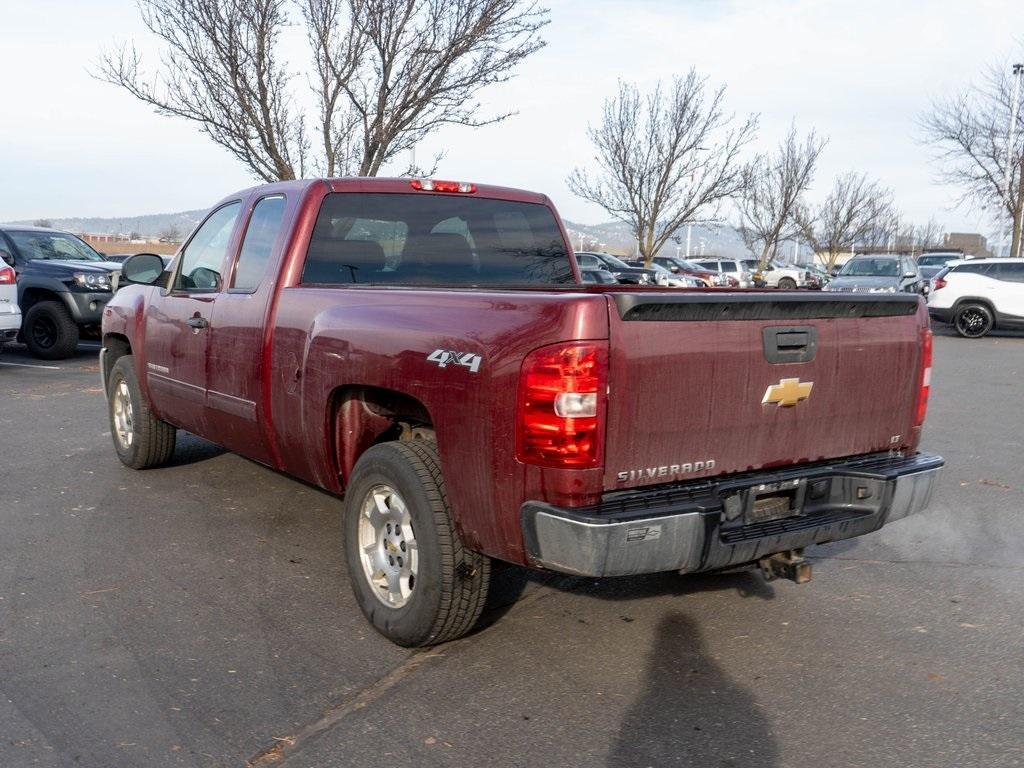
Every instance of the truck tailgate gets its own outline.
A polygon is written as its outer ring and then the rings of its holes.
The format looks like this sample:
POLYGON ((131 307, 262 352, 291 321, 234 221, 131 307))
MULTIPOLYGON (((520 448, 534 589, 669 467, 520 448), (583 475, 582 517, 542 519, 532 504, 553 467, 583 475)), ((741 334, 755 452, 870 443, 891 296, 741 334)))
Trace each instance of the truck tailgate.
POLYGON ((609 293, 610 326, 609 397, 604 488, 616 490, 910 447, 917 442, 913 422, 917 396, 923 322, 917 296, 853 296, 849 294, 683 293, 609 293))

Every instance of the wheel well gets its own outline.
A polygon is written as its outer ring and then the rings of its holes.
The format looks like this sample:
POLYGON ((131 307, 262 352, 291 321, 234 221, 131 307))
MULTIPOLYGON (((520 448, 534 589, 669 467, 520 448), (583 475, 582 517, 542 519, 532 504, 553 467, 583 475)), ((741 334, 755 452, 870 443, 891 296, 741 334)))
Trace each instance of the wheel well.
POLYGON ((364 386, 349 386, 336 389, 331 395, 329 412, 332 453, 335 470, 344 485, 358 459, 365 450, 378 443, 393 440, 407 440, 434 439, 433 421, 427 409, 418 399, 400 392, 384 388, 364 386))
POLYGON ((987 308, 991 312, 994 322, 996 315, 996 310, 991 301, 985 298, 966 297, 962 297, 955 302, 952 311, 954 317, 964 304, 979 304, 987 308))
POLYGON ((48 301, 52 300, 64 303, 60 296, 56 292, 49 289, 31 287, 25 289, 22 295, 19 299, 19 303, 22 313, 26 313, 30 307, 42 301, 48 301))
POLYGON ((120 334, 110 333, 104 336, 102 340, 102 345, 106 352, 103 358, 103 362, 104 368, 102 372, 103 382, 109 381, 109 377, 114 365, 120 357, 131 353, 131 347, 128 338, 120 334))

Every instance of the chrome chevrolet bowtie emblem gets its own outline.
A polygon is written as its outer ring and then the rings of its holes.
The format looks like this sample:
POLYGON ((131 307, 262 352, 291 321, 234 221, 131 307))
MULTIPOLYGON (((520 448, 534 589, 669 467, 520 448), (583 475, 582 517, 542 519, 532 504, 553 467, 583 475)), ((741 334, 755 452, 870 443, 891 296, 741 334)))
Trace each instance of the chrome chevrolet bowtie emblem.
POLYGON ((802 382, 797 378, 781 379, 778 384, 768 386, 763 397, 762 404, 776 404, 782 407, 791 407, 810 396, 814 382, 802 382))

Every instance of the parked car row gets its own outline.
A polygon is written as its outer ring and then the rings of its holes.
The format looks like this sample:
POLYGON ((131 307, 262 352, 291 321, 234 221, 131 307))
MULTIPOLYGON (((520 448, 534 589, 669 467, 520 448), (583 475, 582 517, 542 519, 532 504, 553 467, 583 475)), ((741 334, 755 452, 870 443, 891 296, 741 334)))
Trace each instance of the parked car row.
MULTIPOLYGON (((836 292, 909 293, 932 294, 928 304, 933 318, 952 324, 961 335, 972 337, 986 335, 991 329, 1024 326, 1024 279, 1015 278, 1024 263, 1014 260, 974 259, 959 252, 931 252, 917 257, 884 254, 855 256, 833 274, 818 266, 783 265, 771 259, 763 270, 756 259, 714 257, 687 259, 669 255, 656 255, 650 268, 638 262, 629 263, 611 254, 587 251, 575 253, 584 284, 624 284, 687 288, 740 288, 771 287, 786 290, 805 288, 836 292)), ((113 294, 123 257, 107 257, 71 233, 40 227, 12 226, 0 229, 0 345, 18 339, 36 356, 50 361, 72 355, 81 337, 96 336, 103 308, 113 294)), ((166 265, 171 257, 161 257, 166 265)))

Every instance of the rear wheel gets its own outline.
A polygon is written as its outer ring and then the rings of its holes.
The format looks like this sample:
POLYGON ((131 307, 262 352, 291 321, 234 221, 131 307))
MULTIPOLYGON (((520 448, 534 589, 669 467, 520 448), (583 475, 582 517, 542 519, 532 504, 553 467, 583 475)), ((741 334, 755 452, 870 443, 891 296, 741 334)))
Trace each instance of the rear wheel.
POLYGON ((789 277, 782 277, 778 282, 778 288, 785 290, 792 290, 797 288, 797 284, 795 280, 789 277))
POLYGON ((978 303, 967 303, 960 306, 957 310, 954 317, 954 327, 961 336, 968 338, 978 338, 987 334, 994 325, 994 318, 992 312, 986 305, 978 303))
POLYGON ((22 331, 23 341, 33 355, 42 359, 53 360, 65 359, 75 352, 79 339, 79 330, 66 307, 60 301, 40 301, 29 308, 25 315, 22 331))
POLYGON ((142 395, 134 369, 131 355, 124 355, 117 360, 112 369, 109 381, 108 410, 111 431, 116 452, 123 464, 134 469, 143 469, 158 466, 167 462, 174 453, 176 438, 176 428, 154 416, 142 395))
POLYGON ((358 460, 345 493, 344 542, 348 570, 356 600, 367 619, 379 632, 397 644, 409 647, 431 645, 459 638, 475 626, 486 603, 491 571, 490 558, 463 547, 452 524, 443 477, 433 441, 388 442, 372 447, 358 460))

